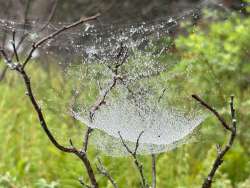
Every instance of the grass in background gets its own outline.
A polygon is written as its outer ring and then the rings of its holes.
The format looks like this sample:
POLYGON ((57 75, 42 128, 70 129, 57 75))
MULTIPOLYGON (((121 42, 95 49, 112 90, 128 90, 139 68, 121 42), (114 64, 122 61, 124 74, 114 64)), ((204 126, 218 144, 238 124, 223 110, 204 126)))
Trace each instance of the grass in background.
MULTIPOLYGON (((181 61, 174 71, 184 71, 191 66, 195 73, 186 88, 196 87, 205 91, 208 99, 226 115, 228 110, 225 101, 221 102, 221 98, 225 99, 230 96, 233 90, 236 95, 239 124, 238 125, 238 137, 232 149, 225 158, 225 162, 216 176, 213 188, 249 188, 250 182, 249 138, 249 108, 250 110, 248 76, 250 71, 249 64, 249 42, 249 18, 244 20, 236 16, 232 19, 212 25, 204 31, 200 29, 193 31, 187 36, 178 38, 176 43, 178 51, 182 56, 181 61), (220 89, 224 93, 220 99, 212 92, 220 89), (207 77, 207 66, 211 66, 213 72, 207 77), (201 47, 199 44, 206 45, 201 47)), ((81 187, 78 182, 78 178, 82 176, 86 178, 86 172, 81 162, 73 155, 60 152, 51 144, 40 126, 39 122, 25 93, 24 86, 20 78, 13 72, 8 72, 7 77, 0 84, 0 188, 51 188, 58 187, 62 188, 81 187)), ((201 130, 201 137, 198 141, 183 146, 167 153, 159 155, 157 161, 157 183, 159 188, 179 188, 200 187, 211 166, 216 154, 215 144, 225 142, 225 133, 213 117, 209 117, 203 124, 201 130)), ((105 165, 111 172, 120 187, 139 187, 139 176, 130 158, 115 158, 104 156, 91 146, 89 152, 92 165, 95 166, 97 156, 101 157, 105 165)), ((57 114, 47 108, 43 108, 48 125, 58 140, 65 145, 69 145, 70 137, 76 145, 80 146, 84 129, 80 123, 73 120, 70 116, 57 114)), ((44 97, 53 98, 43 85, 54 83, 56 87, 62 82, 56 73, 56 69, 52 67, 50 75, 40 67, 34 64, 29 71, 37 99, 41 102, 44 97)), ((147 176, 150 177, 150 157, 146 156, 142 158, 147 176)), ((104 177, 97 175, 101 187, 112 187, 104 177)))

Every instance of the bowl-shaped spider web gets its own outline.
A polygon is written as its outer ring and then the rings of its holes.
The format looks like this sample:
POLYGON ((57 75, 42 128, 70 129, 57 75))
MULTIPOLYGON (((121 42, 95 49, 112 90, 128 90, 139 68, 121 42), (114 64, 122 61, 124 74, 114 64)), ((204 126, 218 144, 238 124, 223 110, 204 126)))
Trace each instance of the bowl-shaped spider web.
MULTIPOLYGON (((91 134, 90 141, 99 149, 110 155, 119 156, 128 154, 121 139, 130 147, 134 148, 139 137, 138 153, 145 154, 160 153, 174 148, 187 142, 195 129, 204 120, 205 116, 201 110, 191 99, 191 94, 182 87, 193 74, 188 72, 175 73, 175 68, 179 60, 175 55, 174 37, 176 32, 181 32, 181 23, 186 22, 191 23, 200 16, 202 6, 178 16, 165 18, 148 22, 125 25, 120 24, 114 25, 91 22, 62 34, 41 47, 37 53, 38 58, 45 58, 58 64, 58 69, 62 74, 63 86, 48 87, 45 89, 54 94, 52 98, 43 97, 43 102, 57 113, 66 113, 94 130, 91 134)), ((19 49, 20 53, 25 55, 27 47, 34 41, 54 31, 64 24, 50 24, 44 27, 43 23, 31 22, 24 26, 15 21, 0 20, 0 29, 8 34, 12 29, 16 29, 17 35, 27 34, 26 42, 19 49)))

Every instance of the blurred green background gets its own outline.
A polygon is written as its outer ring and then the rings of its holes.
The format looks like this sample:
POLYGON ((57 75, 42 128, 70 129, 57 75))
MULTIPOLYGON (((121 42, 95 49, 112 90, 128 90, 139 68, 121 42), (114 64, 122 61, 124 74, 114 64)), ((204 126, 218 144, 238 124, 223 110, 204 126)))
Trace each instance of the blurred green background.
MULTIPOLYGON (((173 55, 179 61, 172 71, 178 72, 180 76, 179 83, 183 72, 188 69, 192 72, 192 78, 181 87, 188 93, 189 90, 203 96, 229 120, 229 109, 228 105, 230 94, 235 95, 238 124, 238 135, 233 147, 225 157, 225 161, 217 173, 213 184, 213 188, 250 188, 250 133, 249 129, 250 109, 250 17, 237 12, 231 13, 227 19, 219 19, 221 15, 216 11, 205 11, 204 18, 195 27, 191 27, 182 33, 175 37, 173 55)), ((61 187, 65 188, 76 187, 81 187, 78 181, 79 176, 88 182, 85 170, 80 161, 74 156, 60 152, 51 144, 42 130, 30 103, 25 93, 24 86, 20 77, 13 72, 8 72, 0 84, 0 187, 7 188, 23 188, 27 187, 42 188, 48 188, 61 187)), ((189 188, 201 187, 202 182, 208 173, 216 156, 216 144, 222 144, 226 143, 227 133, 222 128, 214 117, 209 116, 202 125, 199 131, 202 136, 196 142, 190 143, 163 154, 157 155, 157 187, 162 188, 168 187, 189 188)), ((91 147, 89 154, 93 167, 97 163, 96 156, 100 156, 120 187, 140 187, 138 174, 131 158, 111 158, 103 155, 91 147)), ((45 119, 58 140, 67 146, 70 137, 77 146, 81 144, 81 138, 84 128, 77 122, 65 115, 58 116, 49 110, 44 109, 45 119)), ((32 79, 32 84, 36 91, 36 97, 41 99, 47 92, 35 86, 42 82, 46 86, 46 80, 51 79, 51 73, 55 82, 61 82, 52 67, 50 74, 37 64, 33 64, 28 71, 32 79)), ((151 182, 151 159, 148 155, 141 157, 147 176, 151 182)), ((112 187, 105 177, 97 175, 101 187, 112 187)), ((186 23, 181 27, 186 27, 190 23, 186 23)), ((167 57, 161 61, 168 61, 167 57)), ((1 70, 4 64, 1 62, 1 70)))

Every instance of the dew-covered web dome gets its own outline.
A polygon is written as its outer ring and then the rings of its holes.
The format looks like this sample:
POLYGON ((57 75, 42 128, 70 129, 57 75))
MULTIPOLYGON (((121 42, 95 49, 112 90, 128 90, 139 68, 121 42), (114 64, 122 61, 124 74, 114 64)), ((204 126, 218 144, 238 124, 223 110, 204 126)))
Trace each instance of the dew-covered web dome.
MULTIPOLYGON (((120 156, 128 154, 121 141, 121 136, 129 147, 134 148, 140 134, 138 153, 147 154, 165 152, 187 142, 195 129, 201 124, 205 117, 204 113, 191 99, 191 93, 186 92, 183 86, 193 74, 189 69, 183 72, 179 72, 176 66, 180 60, 171 54, 176 50, 173 42, 175 32, 182 32, 182 24, 192 24, 193 19, 201 14, 198 6, 197 8, 183 12, 174 17, 167 17, 156 20, 132 24, 103 24, 91 22, 70 31, 65 32, 39 49, 37 58, 43 55, 52 62, 56 62, 63 81, 61 85, 52 82, 50 88, 46 88, 47 92, 52 92, 54 97, 49 99, 45 97, 41 102, 57 113, 66 114, 81 122, 83 126, 91 127, 93 130, 90 137, 90 143, 94 144, 98 149, 109 155, 120 156)), ((35 40, 50 33, 63 24, 51 24, 41 30, 43 23, 31 22, 24 30, 28 35, 28 42, 21 46, 22 53, 26 54, 25 49, 35 40)), ((8 31, 15 27, 17 34, 24 31, 23 27, 12 21, 0 20, 1 29, 8 31)), ((204 3, 199 6, 207 5, 204 3)))

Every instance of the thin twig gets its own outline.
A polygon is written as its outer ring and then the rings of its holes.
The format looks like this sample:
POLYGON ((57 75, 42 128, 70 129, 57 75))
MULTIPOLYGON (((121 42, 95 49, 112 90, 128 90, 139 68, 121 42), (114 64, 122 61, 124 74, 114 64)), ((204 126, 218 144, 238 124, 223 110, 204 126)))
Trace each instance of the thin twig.
POLYGON ((152 159, 152 188, 156 188, 156 155, 154 154, 151 155, 152 159))
POLYGON ((15 56, 17 62, 19 62, 19 58, 16 47, 16 32, 14 29, 12 36, 13 34, 12 39, 12 43, 11 41, 13 49, 15 56))
POLYGON ((202 185, 202 188, 211 188, 214 176, 215 176, 216 172, 219 168, 223 162, 223 159, 226 154, 231 148, 235 139, 236 135, 236 124, 237 124, 235 112, 234 103, 234 98, 235 97, 231 96, 230 106, 231 114, 231 121, 232 126, 230 126, 218 112, 207 103, 199 97, 196 95, 192 95, 192 97, 196 100, 202 105, 214 114, 220 122, 223 127, 228 131, 230 132, 230 137, 225 147, 223 148, 217 146, 217 156, 213 164, 212 168, 209 173, 207 177, 204 181, 202 185))
MULTIPOLYGON (((31 0, 28 0, 25 7, 24 12, 23 28, 22 36, 20 40, 17 44, 15 42, 15 47, 17 52, 26 38, 27 36, 28 38, 28 33, 25 33, 26 28, 28 23, 28 15, 30 10, 31 4, 32 3, 31 0)), ((11 55, 11 59, 16 55, 15 52, 11 55)))
POLYGON ((105 100, 107 96, 116 85, 118 80, 122 80, 122 78, 119 74, 118 72, 120 67, 125 63, 128 56, 128 53, 125 47, 121 44, 121 46, 118 53, 116 57, 117 59, 117 61, 115 67, 113 68, 109 66, 108 67, 113 73, 114 74, 112 79, 110 83, 107 88, 105 88, 102 92, 101 90, 101 94, 94 105, 91 108, 89 116, 92 123, 93 119, 93 118, 97 110, 104 104, 105 104, 105 100), (122 58, 120 62, 118 61, 121 57, 122 58))
POLYGON ((8 68, 8 67, 6 64, 0 74, 0 82, 3 80, 7 72, 8 68))
POLYGON ((165 94, 166 90, 166 88, 164 88, 161 93, 161 94, 158 99, 158 103, 161 101, 165 94))
MULTIPOLYGON (((114 71, 114 75, 109 85, 105 89, 101 91, 101 94, 95 103, 91 108, 89 112, 90 123, 91 122, 93 122, 93 119, 95 114, 97 110, 99 110, 102 105, 106 103, 105 100, 107 96, 112 90, 116 85, 118 80, 121 79, 121 75, 120 77, 118 73, 119 68, 123 65, 126 60, 125 57, 124 57, 120 63, 116 65, 114 70, 112 69, 114 71)), ((84 146, 84 150, 86 153, 87 149, 89 137, 89 135, 93 130, 92 128, 88 127, 87 133, 85 137, 84 146)), ((117 58, 120 58, 120 56, 117 56, 117 58)), ((127 58, 127 53, 126 56, 125 54, 126 58, 127 58)))
POLYGON ((76 154, 83 162, 85 166, 92 184, 94 186, 92 187, 98 188, 98 185, 92 168, 87 156, 85 152, 81 151, 78 151, 76 148, 72 147, 65 147, 58 143, 48 128, 42 112, 41 109, 35 99, 31 86, 30 80, 26 73, 24 69, 20 68, 19 68, 18 72, 21 74, 25 83, 27 91, 27 95, 28 95, 37 114, 41 125, 51 142, 60 150, 64 152, 76 154))
POLYGON ((98 159, 98 164, 96 165, 97 167, 97 171, 98 169, 99 173, 106 177, 107 177, 107 178, 110 182, 114 188, 118 188, 118 187, 115 181, 111 175, 104 166, 100 158, 98 156, 97 161, 98 159))
MULTIPOLYGON (((57 5, 58 0, 55 0, 54 4, 53 5, 52 9, 50 13, 47 21, 39 31, 36 32, 41 32, 46 28, 53 18, 53 16, 54 16, 57 5)), ((23 33, 23 34, 20 40, 16 46, 16 50, 18 50, 21 46, 25 40, 29 35, 29 33, 23 33)), ((28 14, 25 17, 23 27, 24 32, 25 32, 26 26, 28 23, 28 17, 27 19, 28 14)), ((26 9, 30 7, 30 5, 25 7, 27 8, 26 9)), ((27 14, 29 10, 24 11, 27 12, 27 14)), ((12 57, 14 56, 14 52, 12 56, 12 57)), ((29 1, 28 4, 30 3, 29 1)))
POLYGON ((88 146, 90 133, 94 130, 90 127, 88 127, 84 137, 83 149, 86 153, 88 148, 88 146))
POLYGON ((92 188, 92 187, 84 182, 82 178, 79 178, 79 181, 81 185, 85 188, 92 188))
POLYGON ((107 88, 103 91, 101 95, 96 102, 92 107, 90 111, 90 121, 92 122, 96 111, 104 104, 105 104, 105 100, 108 94, 115 86, 117 82, 118 78, 119 77, 114 76, 111 82, 107 88))
MULTIPOLYGON (((0 51, 5 60, 7 65, 18 72, 22 77, 25 85, 27 93, 26 93, 29 98, 36 113, 40 122, 40 124, 51 142, 52 142, 55 147, 61 151, 69 153, 73 153, 80 158, 84 165, 86 169, 93 188, 98 188, 99 186, 96 180, 94 172, 86 153, 84 150, 77 150, 73 145, 72 141, 70 140, 71 147, 66 147, 60 144, 55 138, 51 132, 48 127, 41 109, 33 93, 33 92, 30 79, 25 70, 25 66, 29 61, 32 56, 32 53, 41 45, 48 40, 53 38, 55 37, 62 32, 66 30, 74 27, 84 22, 95 19, 98 15, 89 18, 83 19, 75 23, 65 27, 51 34, 34 44, 30 54, 28 56, 24 63, 22 65, 18 62, 14 64, 3 49, 0 49, 0 51)), ((88 140, 88 137, 87 139, 84 140, 88 140)))
POLYGON ((48 18, 46 22, 39 31, 40 32, 44 30, 49 24, 52 20, 55 14, 56 8, 57 8, 58 0, 54 0, 51 11, 50 12, 48 18))
POLYGON ((4 51, 6 50, 0 49, 0 51, 3 57, 6 62, 10 63, 11 60, 9 59, 7 53, 4 51))
POLYGON ((24 69, 26 65, 32 57, 33 54, 35 50, 41 46, 41 45, 50 40, 55 38, 57 36, 61 34, 61 33, 78 26, 85 22, 91 21, 96 19, 96 18, 100 16, 100 14, 96 14, 96 15, 86 18, 81 19, 78 21, 72 24, 65 26, 49 35, 34 43, 33 44, 28 56, 27 57, 22 66, 23 68, 24 69))
POLYGON ((26 24, 28 21, 28 15, 30 10, 31 4, 31 0, 27 0, 29 1, 26 3, 26 6, 24 12, 24 30, 26 26, 26 24))
POLYGON ((196 100, 203 106, 213 113, 221 123, 225 129, 230 130, 230 128, 227 124, 224 118, 212 107, 204 101, 198 96, 196 95, 192 95, 192 97, 196 100))
POLYGON ((139 135, 136 141, 136 143, 134 151, 131 150, 127 145, 120 132, 118 132, 120 138, 123 146, 124 146, 128 153, 133 157, 134 161, 135 164, 139 172, 141 179, 141 183, 143 188, 147 188, 149 187, 145 177, 143 169, 143 165, 140 162, 137 155, 137 151, 139 146, 139 141, 141 137, 144 132, 143 130, 139 135))

